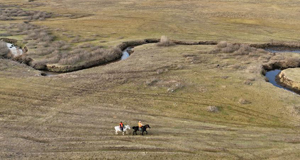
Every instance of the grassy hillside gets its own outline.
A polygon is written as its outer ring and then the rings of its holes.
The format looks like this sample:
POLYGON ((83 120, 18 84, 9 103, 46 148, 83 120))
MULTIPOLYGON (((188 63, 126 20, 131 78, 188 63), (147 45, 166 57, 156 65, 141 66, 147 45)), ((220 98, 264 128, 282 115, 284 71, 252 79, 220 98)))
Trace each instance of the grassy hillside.
MULTIPOLYGON (((40 76, 40 71, 19 63, 0 58, 0 133, 1 159, 149 159, 296 159, 300 156, 299 119, 299 95, 277 88, 265 81, 261 67, 264 63, 291 58, 298 59, 300 55, 294 53, 272 54, 259 50, 242 53, 210 52, 219 46, 211 45, 201 45, 188 46, 180 45, 161 47, 153 44, 134 47, 134 52, 128 59, 80 71, 46 77, 40 76), (115 135, 113 128, 121 121, 133 127, 140 120, 151 127, 147 136, 115 135)), ((180 40, 225 40, 233 42, 250 42, 255 43, 277 41, 297 41, 299 21, 297 1, 229 1, 168 1, 132 0, 128 1, 82 0, 59 0, 27 2, 22 0, 0 0, 0 4, 4 4, 11 8, 18 6, 22 9, 57 13, 61 16, 29 22, 40 27, 46 27, 55 38, 53 43, 62 40, 70 42, 78 36, 82 39, 94 38, 89 43, 107 48, 128 40, 143 39, 152 37, 157 38, 163 35, 180 40)), ((19 16, 20 20, 1 20, 2 25, 24 21, 19 16)), ((70 44, 72 48, 87 42, 83 41, 70 44)), ((11 35, 10 38, 23 39, 22 35, 11 35)), ((2 33, 6 33, 6 29, 2 28, 2 33)))

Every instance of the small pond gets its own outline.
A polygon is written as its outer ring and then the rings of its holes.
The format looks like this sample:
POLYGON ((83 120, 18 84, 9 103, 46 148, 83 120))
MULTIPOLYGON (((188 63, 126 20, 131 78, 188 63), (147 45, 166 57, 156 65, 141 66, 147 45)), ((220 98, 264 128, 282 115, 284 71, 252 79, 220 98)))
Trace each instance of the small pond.
POLYGON ((7 43, 7 46, 10 50, 13 55, 16 56, 22 55, 23 53, 22 49, 21 49, 18 47, 10 43, 7 43))

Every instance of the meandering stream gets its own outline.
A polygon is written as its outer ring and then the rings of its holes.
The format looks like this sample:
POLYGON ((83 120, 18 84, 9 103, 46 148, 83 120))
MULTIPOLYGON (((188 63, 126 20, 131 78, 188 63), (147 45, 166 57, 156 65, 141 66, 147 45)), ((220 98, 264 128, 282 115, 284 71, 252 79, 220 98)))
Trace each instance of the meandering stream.
POLYGON ((280 88, 290 91, 294 93, 297 93, 293 91, 280 85, 281 84, 277 83, 276 78, 279 73, 280 75, 281 70, 277 69, 276 70, 272 70, 267 72, 265 76, 267 77, 269 82, 275 86, 279 88, 280 88))
MULTIPOLYGON (((266 76, 269 82, 275 86, 293 92, 293 91, 282 86, 278 83, 277 84, 276 79, 277 75, 282 71, 278 69, 275 70, 272 70, 267 72, 265 76, 266 76)), ((300 53, 300 49, 292 49, 274 48, 265 48, 268 52, 279 53, 285 52, 289 52, 300 53)), ((10 50, 13 55, 16 56, 22 55, 23 53, 22 49, 19 48, 10 43, 7 43, 7 46, 10 50)), ((128 58, 130 55, 131 47, 127 47, 122 53, 122 58, 121 56, 120 60, 124 60, 128 58)), ((40 73, 43 76, 54 76, 63 73, 58 73, 46 71, 40 73)))
MULTIPOLYGON (((126 48, 124 51, 123 49, 122 56, 120 59, 120 60, 124 60, 128 58, 129 58, 130 54, 130 52, 132 49, 132 47, 130 47, 126 48)), ((60 74, 64 74, 65 73, 61 73, 46 71, 41 72, 41 75, 44 76, 55 76, 60 74)))

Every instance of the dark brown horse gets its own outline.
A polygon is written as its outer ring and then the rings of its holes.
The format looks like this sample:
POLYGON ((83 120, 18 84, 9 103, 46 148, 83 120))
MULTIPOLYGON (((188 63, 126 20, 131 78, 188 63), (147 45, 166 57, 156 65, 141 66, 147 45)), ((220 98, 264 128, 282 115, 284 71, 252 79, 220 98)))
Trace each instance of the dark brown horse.
POLYGON ((152 128, 147 124, 143 126, 142 125, 141 130, 139 130, 139 127, 138 126, 134 126, 131 128, 135 131, 133 131, 133 135, 136 134, 137 136, 137 131, 140 131, 141 131, 143 136, 144 132, 146 132, 147 135, 149 133, 145 130, 148 128, 152 128))

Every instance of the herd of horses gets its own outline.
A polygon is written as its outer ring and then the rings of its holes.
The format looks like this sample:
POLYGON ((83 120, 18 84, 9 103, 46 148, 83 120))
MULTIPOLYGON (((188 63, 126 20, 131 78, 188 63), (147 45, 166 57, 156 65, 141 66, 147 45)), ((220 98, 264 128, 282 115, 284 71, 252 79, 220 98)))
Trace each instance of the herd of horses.
MULTIPOLYGON (((133 131, 132 133, 133 135, 137 135, 138 130, 140 132, 141 132, 142 135, 144 135, 144 131, 147 135, 148 134, 147 129, 148 128, 152 128, 147 124, 145 125, 140 128, 138 126, 134 126, 132 127, 133 131)), ((119 126, 115 126, 115 133, 118 134, 118 132, 122 132, 123 136, 126 132, 127 134, 130 129, 131 129, 129 125, 125 125, 123 128, 123 131, 121 130, 119 126)))

